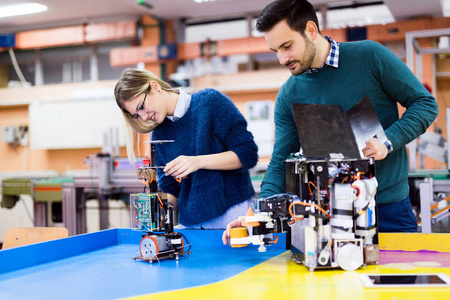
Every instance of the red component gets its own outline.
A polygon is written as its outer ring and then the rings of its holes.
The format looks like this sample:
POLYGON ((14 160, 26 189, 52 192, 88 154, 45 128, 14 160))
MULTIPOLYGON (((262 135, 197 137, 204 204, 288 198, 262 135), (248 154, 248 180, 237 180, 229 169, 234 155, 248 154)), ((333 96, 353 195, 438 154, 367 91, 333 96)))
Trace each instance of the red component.
POLYGON ((429 93, 432 93, 432 89, 428 83, 423 83, 424 87, 428 90, 429 93))
POLYGON ((150 159, 143 159, 143 162, 144 166, 148 167, 149 165, 150 167, 150 159))
POLYGON ((139 248, 141 256, 145 259, 150 260, 156 258, 159 253, 159 246, 157 241, 155 237, 151 236, 146 236, 141 240, 139 248))

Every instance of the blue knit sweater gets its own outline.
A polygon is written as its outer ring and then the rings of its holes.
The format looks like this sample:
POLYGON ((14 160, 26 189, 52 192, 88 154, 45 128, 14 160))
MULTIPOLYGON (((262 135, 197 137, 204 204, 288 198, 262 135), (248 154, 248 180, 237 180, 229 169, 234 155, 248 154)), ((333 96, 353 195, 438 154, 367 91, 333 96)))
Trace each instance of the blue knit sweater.
POLYGON ((387 136, 392 142, 394 151, 382 160, 376 161, 376 176, 379 183, 376 199, 378 204, 393 203, 403 200, 408 196, 409 188, 407 180, 408 174, 408 161, 405 145, 426 131, 438 114, 438 107, 435 100, 403 62, 384 46, 372 41, 362 41, 358 42, 340 43, 339 52, 339 68, 326 66, 317 73, 291 76, 281 88, 277 96, 275 107, 275 143, 272 158, 262 184, 260 197, 266 197, 276 193, 285 192, 285 160, 290 153, 299 151, 300 143, 291 104, 296 103, 330 104, 341 105, 345 112, 366 96, 370 99, 387 136), (397 104, 401 105, 407 109, 400 119, 397 104))
MULTIPOLYGON (((174 140, 174 143, 166 143, 156 146, 155 165, 162 166, 181 155, 191 156, 213 154, 232 150, 239 158, 242 164, 242 168, 228 171, 200 169, 190 174, 178 184, 172 176, 163 176, 158 185, 162 191, 178 197, 179 223, 190 226, 205 222, 222 215, 231 207, 248 199, 255 195, 248 170, 255 166, 258 160, 257 148, 252 135, 247 129, 247 123, 245 119, 230 99, 216 90, 207 89, 192 94, 190 106, 185 115, 176 122, 166 120, 153 130, 152 140, 174 140)), ((164 173, 158 168, 158 177, 164 173)))

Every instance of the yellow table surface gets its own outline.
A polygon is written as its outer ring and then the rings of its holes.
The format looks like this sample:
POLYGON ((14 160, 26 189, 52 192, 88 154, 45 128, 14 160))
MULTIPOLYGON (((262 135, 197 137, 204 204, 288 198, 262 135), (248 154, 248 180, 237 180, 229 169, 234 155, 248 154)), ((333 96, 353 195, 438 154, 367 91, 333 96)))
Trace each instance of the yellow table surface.
MULTIPOLYGON (((335 299, 349 300, 358 299, 418 299, 422 300, 439 299, 450 299, 450 288, 365 288, 360 279, 360 274, 369 273, 383 274, 406 273, 446 273, 450 278, 450 251, 449 234, 380 234, 380 248, 385 250, 380 251, 380 263, 353 271, 346 271, 339 269, 318 270, 311 272, 304 266, 294 262, 289 251, 245 271, 233 277, 217 283, 191 288, 136 297, 129 299, 277 299, 318 299, 322 300, 335 299)), ((207 277, 208 269, 204 271, 207 277)))

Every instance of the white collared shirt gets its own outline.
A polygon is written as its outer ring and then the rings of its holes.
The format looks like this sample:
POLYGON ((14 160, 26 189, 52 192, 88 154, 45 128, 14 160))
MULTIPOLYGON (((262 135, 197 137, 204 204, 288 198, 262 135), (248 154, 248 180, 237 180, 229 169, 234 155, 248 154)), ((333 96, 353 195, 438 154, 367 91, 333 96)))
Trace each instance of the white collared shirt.
POLYGON ((187 94, 187 93, 180 89, 179 88, 180 95, 179 93, 179 98, 173 116, 167 116, 165 117, 173 122, 174 122, 178 121, 181 117, 182 118, 189 108, 191 100, 191 95, 187 94))

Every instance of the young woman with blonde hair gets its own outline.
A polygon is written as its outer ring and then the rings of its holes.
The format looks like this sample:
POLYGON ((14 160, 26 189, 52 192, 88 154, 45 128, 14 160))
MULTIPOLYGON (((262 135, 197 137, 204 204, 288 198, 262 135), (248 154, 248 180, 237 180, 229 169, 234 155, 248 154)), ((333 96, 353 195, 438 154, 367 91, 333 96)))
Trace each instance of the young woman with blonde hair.
MULTIPOLYGON (((139 133, 152 133, 152 140, 174 140, 174 143, 165 143, 156 148, 155 159, 157 166, 165 166, 165 169, 157 169, 160 189, 169 195, 169 201, 178 206, 179 223, 187 227, 211 229, 225 228, 227 223, 246 212, 255 194, 248 170, 255 166, 258 160, 257 148, 252 135, 247 129, 247 121, 228 97, 214 89, 205 89, 189 95, 181 89, 175 89, 149 71, 129 68, 124 71, 115 88, 115 97, 129 127, 139 133), (174 177, 182 180, 178 182, 174 177)), ((134 160, 133 139, 129 138, 127 142, 127 150, 129 159, 134 160)))

